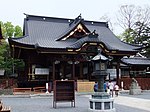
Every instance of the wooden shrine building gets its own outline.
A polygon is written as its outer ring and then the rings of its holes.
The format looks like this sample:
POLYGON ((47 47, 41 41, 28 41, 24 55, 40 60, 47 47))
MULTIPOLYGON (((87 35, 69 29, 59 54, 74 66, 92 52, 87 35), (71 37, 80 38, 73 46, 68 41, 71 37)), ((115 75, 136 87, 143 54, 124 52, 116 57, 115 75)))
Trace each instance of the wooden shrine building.
POLYGON ((10 38, 9 41, 13 56, 15 58, 23 59, 25 63, 25 68, 24 72, 18 73, 18 86, 23 87, 28 86, 32 86, 45 85, 46 82, 63 79, 84 80, 92 81, 95 78, 92 76, 93 68, 92 63, 90 60, 92 57, 98 54, 98 50, 102 50, 101 54, 111 59, 111 61, 107 64, 108 68, 116 71, 116 78, 115 76, 116 82, 119 78, 119 74, 120 62, 123 57, 133 55, 137 53, 141 47, 139 46, 128 44, 121 41, 115 36, 109 28, 107 22, 90 21, 82 19, 81 15, 74 19, 63 18, 47 17, 31 15, 26 15, 26 17, 24 20, 23 33, 23 37, 17 38, 10 38))
POLYGON ((143 90, 149 90, 150 88, 150 58, 147 58, 142 56, 138 54, 137 55, 129 57, 123 57, 121 60, 122 64, 120 66, 121 72, 120 83, 122 80, 125 84, 123 85, 125 85, 124 89, 129 89, 131 82, 131 78, 134 78, 132 77, 136 78, 136 79, 143 90))
POLYGON ((121 60, 123 64, 128 65, 125 67, 129 70, 126 70, 126 74, 123 75, 122 73, 122 77, 129 77, 144 78, 150 78, 149 72, 150 70, 150 59, 145 57, 137 56, 133 56, 128 58, 126 57, 122 58, 121 60), (128 72, 130 73, 127 73, 128 72))

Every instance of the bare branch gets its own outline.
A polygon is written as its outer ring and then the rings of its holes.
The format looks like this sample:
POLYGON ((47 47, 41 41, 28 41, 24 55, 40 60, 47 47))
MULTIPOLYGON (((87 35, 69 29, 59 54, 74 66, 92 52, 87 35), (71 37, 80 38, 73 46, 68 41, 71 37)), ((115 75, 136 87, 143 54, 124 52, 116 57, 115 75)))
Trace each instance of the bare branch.
POLYGON ((133 5, 125 5, 121 6, 117 17, 118 23, 122 29, 123 28, 124 30, 129 29, 133 29, 135 26, 136 22, 140 22, 146 24, 148 24, 150 21, 150 7, 147 7, 149 6, 143 8, 139 6, 137 7, 133 5))

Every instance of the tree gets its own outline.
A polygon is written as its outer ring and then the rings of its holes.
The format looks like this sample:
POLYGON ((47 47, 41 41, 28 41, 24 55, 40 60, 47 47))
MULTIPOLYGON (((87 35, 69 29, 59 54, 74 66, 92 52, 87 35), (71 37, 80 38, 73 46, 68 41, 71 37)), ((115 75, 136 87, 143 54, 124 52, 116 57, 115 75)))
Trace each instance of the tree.
POLYGON ((133 32, 133 37, 136 37, 134 39, 135 43, 140 44, 145 44, 142 42, 148 41, 148 40, 150 37, 150 25, 149 24, 145 24, 140 22, 136 22, 136 25, 133 32))
MULTIPOLYGON (((136 23, 141 23, 144 25, 142 26, 147 26, 149 24, 150 20, 150 8, 148 7, 143 7, 145 8, 139 7, 137 7, 133 5, 124 5, 120 7, 119 14, 117 19, 118 21, 118 25, 119 23, 120 27, 124 29, 124 34, 123 32, 122 38, 123 38, 125 39, 122 39, 126 41, 124 42, 131 43, 133 42, 130 40, 133 40, 129 38, 131 38, 135 39, 137 37, 133 38, 134 35, 132 35, 135 29, 137 29, 137 25, 139 25, 136 23), (125 34, 127 35, 124 35, 125 34)), ((140 36, 141 31, 140 28, 138 33, 140 36)))
POLYGON ((22 36, 22 32, 21 27, 12 25, 12 24, 13 23, 9 22, 4 23, 0 21, 2 30, 2 34, 4 39, 1 40, 0 49, 0 68, 5 69, 5 75, 8 76, 12 74, 13 72, 13 67, 15 64, 15 71, 19 70, 18 69, 23 67, 24 66, 24 62, 22 60, 14 59, 11 57, 10 52, 10 48, 6 40, 6 39, 11 38, 15 36, 16 37, 20 37, 22 36))
POLYGON ((129 43, 134 43, 134 38, 132 34, 133 33, 133 29, 127 29, 118 37, 123 41, 129 43))
POLYGON ((22 31, 21 27, 17 25, 17 26, 14 27, 14 37, 19 37, 23 35, 22 32, 22 31))
POLYGON ((5 62, 4 63, 5 56, 6 55, 4 55, 7 50, 6 49, 7 43, 3 40, 1 40, 0 49, 0 68, 3 68, 3 66, 5 62))
POLYGON ((134 43, 138 44, 143 45, 144 48, 143 48, 141 53, 147 57, 150 57, 150 25, 149 24, 145 24, 140 22, 138 22, 137 21, 136 26, 133 32, 133 36, 135 39, 134 38, 134 43))
POLYGON ((134 25, 136 18, 137 14, 136 13, 136 7, 133 5, 124 5, 122 6, 121 6, 119 11, 119 15, 117 19, 119 24, 124 30, 128 29, 132 29, 134 25))
POLYGON ((144 48, 141 53, 148 57, 150 57, 150 26, 150 7, 143 7, 145 8, 140 7, 136 7, 133 5, 125 5, 120 7, 120 11, 119 12, 120 16, 118 16, 118 22, 120 26, 124 29, 124 32, 119 36, 123 39, 122 40, 128 43, 132 43, 136 44, 143 45, 143 49, 144 48))
POLYGON ((14 26, 11 22, 8 22, 4 23, 0 21, 2 29, 3 38, 5 39, 15 37, 21 37, 23 35, 21 27, 17 25, 18 26, 14 26))

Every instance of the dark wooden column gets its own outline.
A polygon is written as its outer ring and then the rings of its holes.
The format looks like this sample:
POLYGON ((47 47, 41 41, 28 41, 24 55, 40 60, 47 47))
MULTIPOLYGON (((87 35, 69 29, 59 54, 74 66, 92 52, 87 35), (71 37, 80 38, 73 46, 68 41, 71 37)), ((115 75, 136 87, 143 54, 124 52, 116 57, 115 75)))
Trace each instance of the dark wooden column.
POLYGON ((52 71, 53 77, 53 82, 55 79, 55 61, 53 61, 52 71))
POLYGON ((28 79, 31 80, 32 80, 32 63, 31 65, 32 61, 31 63, 31 57, 29 56, 27 60, 27 70, 26 74, 28 75, 23 76, 24 78, 28 80, 28 79))
POLYGON ((74 81, 75 77, 75 62, 73 62, 72 67, 72 78, 74 81))
POLYGON ((61 72, 64 79, 65 75, 64 77, 65 74, 64 73, 65 63, 64 61, 61 65, 61 72))
POLYGON ((120 65, 120 61, 118 59, 116 69, 117 78, 116 76, 116 84, 119 85, 119 71, 120 65))
POLYGON ((80 63, 80 78, 83 79, 83 63, 80 63))

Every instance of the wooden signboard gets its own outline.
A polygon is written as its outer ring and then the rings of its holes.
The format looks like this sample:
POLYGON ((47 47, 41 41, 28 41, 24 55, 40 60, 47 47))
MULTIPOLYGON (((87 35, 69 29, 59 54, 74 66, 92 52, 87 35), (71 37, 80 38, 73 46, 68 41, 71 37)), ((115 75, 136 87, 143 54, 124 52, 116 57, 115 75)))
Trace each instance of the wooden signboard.
POLYGON ((74 80, 67 80, 63 81, 59 80, 55 80, 54 82, 54 86, 53 91, 54 92, 53 99, 53 107, 56 108, 56 103, 59 102, 65 102, 66 101, 71 102, 71 106, 74 107, 75 107, 75 84, 74 80))

